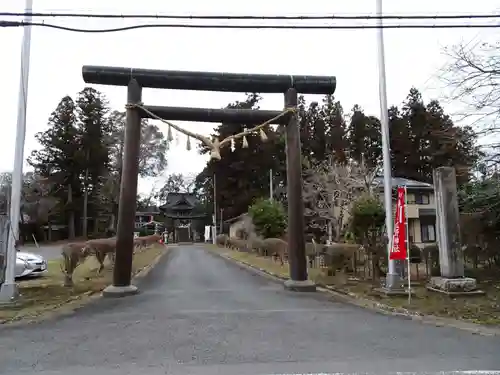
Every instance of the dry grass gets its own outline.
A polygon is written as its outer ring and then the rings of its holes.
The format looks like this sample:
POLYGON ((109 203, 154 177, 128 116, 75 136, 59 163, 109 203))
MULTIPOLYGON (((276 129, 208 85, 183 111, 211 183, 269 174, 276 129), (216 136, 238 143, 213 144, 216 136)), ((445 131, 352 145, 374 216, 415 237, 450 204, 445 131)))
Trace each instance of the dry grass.
MULTIPOLYGON (((92 257, 76 269, 73 277, 74 281, 74 287, 63 287, 64 279, 59 260, 49 261, 47 272, 42 277, 21 281, 19 285, 21 295, 15 304, 0 306, 0 322, 4 323, 16 320, 29 319, 57 310, 66 309, 71 309, 84 303, 91 295, 101 292, 112 280, 112 266, 106 261, 104 271, 98 276, 97 271, 99 266, 97 261, 92 257)), ((134 255, 132 273, 136 274, 155 260, 166 249, 162 246, 152 246, 134 255)))
MULTIPOLYGON (((351 293, 359 297, 370 299, 392 307, 405 309, 423 314, 458 319, 481 324, 494 325, 500 325, 500 281, 498 277, 481 280, 477 287, 487 293, 483 296, 457 297, 451 297, 446 295, 428 291, 423 282, 412 285, 415 293, 409 305, 407 297, 389 297, 381 295, 374 290, 381 284, 375 284, 370 281, 357 280, 339 272, 334 276, 328 276, 324 270, 314 268, 309 270, 309 275, 311 279, 320 284, 333 286, 338 290, 351 293)), ((288 266, 277 263, 270 258, 258 256, 254 253, 244 253, 214 246, 212 249, 233 259, 245 262, 283 277, 289 277, 288 266)))

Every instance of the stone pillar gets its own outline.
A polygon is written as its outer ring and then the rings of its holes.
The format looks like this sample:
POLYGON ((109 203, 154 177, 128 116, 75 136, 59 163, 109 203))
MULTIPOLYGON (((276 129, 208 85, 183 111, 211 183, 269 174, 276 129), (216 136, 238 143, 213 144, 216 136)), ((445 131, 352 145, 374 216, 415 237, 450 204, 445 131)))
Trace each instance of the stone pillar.
POLYGON ((439 256, 441 277, 431 277, 428 289, 449 294, 476 293, 476 280, 471 278, 464 278, 464 271, 463 254, 460 236, 459 214, 457 192, 455 168, 451 167, 439 167, 433 171, 433 178, 436 207, 436 223, 437 241, 439 249, 439 256))
POLYGON ((441 167, 433 170, 434 189, 435 193, 436 209, 437 238, 439 249, 440 268, 442 277, 451 278, 459 278, 464 276, 464 272, 463 255, 461 246, 458 204, 455 169, 452 167, 441 167))

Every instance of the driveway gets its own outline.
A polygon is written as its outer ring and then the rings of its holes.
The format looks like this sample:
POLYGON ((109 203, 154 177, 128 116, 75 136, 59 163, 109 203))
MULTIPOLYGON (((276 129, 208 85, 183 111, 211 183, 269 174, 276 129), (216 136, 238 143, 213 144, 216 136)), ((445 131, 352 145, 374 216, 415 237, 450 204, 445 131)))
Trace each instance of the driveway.
POLYGON ((56 260, 60 258, 61 254, 62 244, 50 244, 48 245, 41 245, 37 247, 33 245, 25 246, 21 246, 20 249, 22 251, 38 254, 42 256, 47 260, 56 260))
POLYGON ((301 294, 285 291, 281 285, 247 272, 196 246, 173 246, 170 253, 140 285, 142 293, 134 297, 101 300, 68 317, 27 327, 0 328, 0 374, 69 374, 73 375, 156 374, 228 374, 357 373, 385 374, 398 371, 421 374, 460 370, 500 370, 500 338, 480 336, 450 328, 430 326, 402 318, 386 316, 333 301, 323 294, 301 294))

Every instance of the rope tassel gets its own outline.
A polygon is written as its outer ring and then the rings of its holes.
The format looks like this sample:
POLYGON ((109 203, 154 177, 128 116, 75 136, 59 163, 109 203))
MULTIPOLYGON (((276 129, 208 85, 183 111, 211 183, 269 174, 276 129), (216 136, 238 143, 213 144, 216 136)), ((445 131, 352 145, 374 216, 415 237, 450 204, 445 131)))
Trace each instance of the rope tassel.
POLYGON ((188 135, 187 139, 186 148, 189 152, 191 150, 191 146, 190 137, 188 135))
POLYGON ((260 133, 259 131, 260 137, 262 142, 266 142, 268 139, 267 135, 266 134, 263 129, 260 129, 260 133))
POLYGON ((247 148, 249 147, 248 142, 246 136, 243 136, 242 144, 242 148, 247 148))
POLYGON ((173 136, 171 127, 169 124, 168 129, 167 141, 171 142, 172 140, 173 142, 173 136))
POLYGON ((213 141, 211 150, 210 155, 211 158, 217 160, 221 160, 220 149, 220 143, 217 137, 213 141))

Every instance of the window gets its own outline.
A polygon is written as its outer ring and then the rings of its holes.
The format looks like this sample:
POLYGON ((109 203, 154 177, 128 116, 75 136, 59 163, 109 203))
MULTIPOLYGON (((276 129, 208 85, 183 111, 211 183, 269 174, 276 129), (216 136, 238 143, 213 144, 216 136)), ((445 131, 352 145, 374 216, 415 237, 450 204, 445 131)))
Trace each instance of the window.
POLYGON ((430 223, 422 223, 421 226, 421 238, 422 242, 435 242, 436 240, 436 236, 435 225, 430 223))
POLYGON ((418 204, 422 205, 426 205, 430 204, 430 199, 429 194, 423 193, 416 193, 415 196, 415 203, 418 204))

